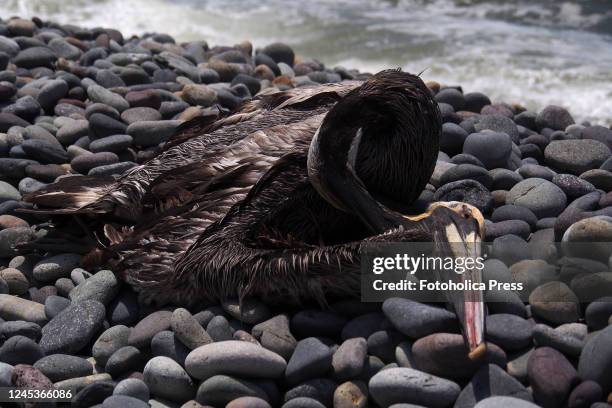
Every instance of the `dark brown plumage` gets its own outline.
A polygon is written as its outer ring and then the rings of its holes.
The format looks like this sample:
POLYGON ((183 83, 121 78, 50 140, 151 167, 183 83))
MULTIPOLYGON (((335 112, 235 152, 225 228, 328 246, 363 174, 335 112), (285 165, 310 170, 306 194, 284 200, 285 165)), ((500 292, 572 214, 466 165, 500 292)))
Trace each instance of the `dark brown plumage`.
MULTIPOLYGON (((83 177, 69 177, 25 197, 44 212, 62 214, 86 214, 98 221, 108 242, 90 253, 86 260, 109 265, 137 290, 144 302, 191 305, 237 296, 253 295, 274 301, 295 302, 313 298, 323 303, 328 295, 353 296, 359 294, 359 259, 363 246, 371 242, 432 241, 446 251, 449 238, 479 242, 483 220, 476 209, 455 203, 436 205, 426 214, 411 219, 400 213, 417 198, 432 174, 437 155, 441 122, 439 110, 427 86, 416 76, 399 71, 382 71, 362 83, 355 81, 260 95, 233 114, 217 120, 203 119, 183 125, 159 156, 125 174, 118 180, 83 177)), ((471 331, 472 349, 482 342, 481 324, 471 331)), ((470 313, 480 314, 482 310, 466 306, 470 313)))
MULTIPOLYGON (((286 225, 269 225, 279 244, 291 234, 293 246, 297 241, 304 245, 357 241, 369 235, 366 226, 354 215, 333 208, 319 196, 309 183, 306 169, 307 153, 313 136, 320 126, 322 132, 353 131, 361 127, 362 135, 355 163, 356 172, 368 191, 393 208, 401 208, 415 200, 431 174, 438 148, 439 114, 427 88, 418 77, 398 71, 383 71, 363 83, 355 82, 292 90, 262 96, 246 104, 234 114, 216 121, 184 125, 171 142, 172 146, 147 163, 134 169, 117 181, 84 177, 64 179, 25 198, 41 207, 61 206, 57 213, 91 214, 107 220, 109 215, 122 220, 122 224, 108 223, 105 230, 109 245, 101 250, 105 259, 149 300, 170 300, 190 303, 222 294, 209 288, 206 296, 197 296, 199 270, 184 273, 184 268, 197 256, 199 243, 187 251, 208 226, 227 214, 230 209, 247 208, 247 204, 241 202, 254 184, 268 171, 267 181, 274 179, 276 197, 304 195, 312 202, 303 211, 314 211, 310 218, 294 215, 302 211, 299 207, 286 209, 286 225), (193 297, 169 293, 168 284, 178 282, 186 273, 193 297), (293 177, 300 180, 300 190, 289 180, 293 177), (324 233, 313 229, 322 224, 328 228, 324 233)), ((247 200, 265 200, 270 191, 264 187, 256 189, 263 197, 251 197, 247 200)), ((276 212, 272 203, 279 202, 277 198, 268 204, 268 213, 276 212)))

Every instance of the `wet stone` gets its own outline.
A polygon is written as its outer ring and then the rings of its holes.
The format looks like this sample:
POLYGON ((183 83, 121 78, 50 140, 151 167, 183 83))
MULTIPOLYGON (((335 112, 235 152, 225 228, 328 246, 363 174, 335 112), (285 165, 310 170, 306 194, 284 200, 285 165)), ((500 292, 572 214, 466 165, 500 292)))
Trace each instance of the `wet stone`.
POLYGON ((113 395, 122 396, 126 396, 138 399, 142 401, 147 402, 150 397, 150 393, 147 385, 142 380, 134 378, 129 378, 121 381, 117 384, 113 392, 113 395))
POLYGON ((417 340, 413 345, 412 352, 416 366, 415 368, 432 374, 447 378, 470 378, 478 369, 484 363, 496 364, 503 367, 506 363, 506 355, 502 349, 491 343, 487 343, 487 348, 485 353, 476 360, 471 360, 467 357, 468 351, 462 336, 458 334, 442 333, 436 333, 417 340))
POLYGON ((163 356, 171 358, 182 366, 184 366, 187 355, 191 352, 178 338, 172 331, 165 330, 156 334, 151 341, 151 351, 154 356, 163 356))
POLYGON ((480 368, 461 392, 458 397, 454 405, 455 408, 470 408, 475 406, 477 402, 489 397, 496 396, 507 396, 531 402, 533 402, 533 398, 527 389, 518 381, 509 375, 501 368, 495 365, 485 365, 480 368))
POLYGON ((290 330, 289 325, 289 318, 285 315, 279 315, 253 326, 251 333, 260 342, 263 347, 276 353, 282 356, 285 360, 289 360, 296 346, 297 342, 290 330))
POLYGON ((482 213, 487 213, 492 209, 493 203, 493 199, 490 192, 480 183, 474 180, 462 180, 445 184, 434 192, 434 201, 461 201, 476 206, 482 213))
POLYGON ((371 395, 376 402, 382 406, 388 406, 397 403, 409 403, 420 404, 435 407, 444 407, 448 406, 454 402, 460 392, 460 387, 454 382, 419 371, 409 368, 392 368, 381 371, 372 378, 369 383, 369 390, 371 395))
POLYGON ((559 352, 554 349, 547 347, 543 347, 535 350, 530 356, 528 362, 528 377, 533 390, 535 402, 545 407, 557 407, 563 404, 567 399, 572 388, 579 382, 577 372, 568 360, 559 352))
POLYGON ((189 400, 195 396, 195 387, 192 380, 181 366, 172 359, 165 357, 155 357, 148 362, 143 371, 144 377, 144 381, 153 395, 174 401, 180 402, 189 400))
POLYGON ((169 329, 171 326, 171 322, 172 312, 164 310, 160 310, 150 314, 140 321, 132 330, 129 337, 128 344, 140 348, 145 348, 151 345, 152 338, 159 332, 169 329))
MULTIPOLYGON (((185 366, 189 374, 195 378, 202 379, 218 374, 238 375, 243 377, 266 378, 277 378, 284 373, 286 366, 284 359, 278 355, 254 344, 232 340, 208 344, 200 347, 190 353, 185 362, 185 366)), ((331 352, 328 359, 331 366, 331 352)))
POLYGON ((504 167, 510 156, 512 148, 512 143, 510 138, 507 134, 491 132, 471 133, 467 138, 463 146, 463 153, 467 153, 476 157, 489 169, 504 167))
POLYGON ((598 168, 604 161, 610 157, 610 151, 609 147, 599 141, 587 139, 582 139, 578 140, 572 140, 552 141, 546 148, 544 153, 546 164, 562 172, 568 172, 572 174, 579 175, 590 169, 598 168))
POLYGON ((121 114, 121 119, 129 125, 136 122, 143 121, 157 121, 162 119, 162 116, 158 110, 148 107, 136 107, 125 110, 121 114))
POLYGON ((539 178, 531 178, 520 182, 511 189, 507 197, 506 203, 525 207, 532 211, 538 218, 550 217, 559 215, 566 208, 567 199, 565 194, 559 187, 547 180, 539 178))
POLYGON ((171 319, 171 325, 172 329, 181 342, 186 345, 189 349, 193 350, 203 345, 211 343, 213 340, 209 334, 206 331, 189 312, 189 311, 183 308, 178 308, 173 313, 171 319))
POLYGON ((94 300, 83 300, 78 303, 70 305, 50 321, 43 329, 40 344, 46 354, 57 353, 66 353, 71 354, 76 353, 83 349, 100 329, 105 317, 105 310, 104 305, 94 300))
POLYGON ((7 339, 0 348, 0 362, 6 363, 11 365, 24 364, 33 364, 38 360, 43 357, 45 353, 35 341, 27 337, 21 335, 17 335, 7 339))
POLYGON ((569 356, 579 356, 584 345, 584 340, 566 333, 559 329, 555 329, 544 324, 535 324, 533 332, 534 343, 538 346, 551 347, 569 356))
POLYGON ((537 114, 535 121, 536 126, 540 129, 547 128, 555 130, 564 130, 570 125, 574 124, 574 120, 569 112, 562 107, 554 105, 549 105, 537 114))
POLYGON ((495 314, 487 317, 486 324, 486 338, 495 344, 507 350, 520 350, 530 345, 532 340, 533 325, 527 320, 515 315, 509 314, 495 314))
POLYGON ((71 378, 81 377, 93 374, 93 368, 90 362, 80 357, 64 354, 53 354, 44 357, 37 361, 33 366, 40 371, 53 382, 57 382, 71 378))
POLYGON ((82 174, 86 174, 92 169, 101 166, 113 164, 117 163, 119 160, 118 156, 114 153, 110 152, 98 152, 100 153, 95 153, 77 156, 70 163, 72 168, 76 171, 82 174))

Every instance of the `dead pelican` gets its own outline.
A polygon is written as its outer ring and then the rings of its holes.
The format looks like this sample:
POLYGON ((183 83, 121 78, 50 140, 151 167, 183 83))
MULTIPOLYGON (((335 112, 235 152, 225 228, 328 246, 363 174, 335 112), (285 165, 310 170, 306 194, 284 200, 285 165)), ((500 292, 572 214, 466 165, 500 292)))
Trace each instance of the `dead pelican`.
MULTIPOLYGON (((253 295, 266 299, 296 302, 310 297, 323 302, 328 295, 354 296, 359 293, 359 261, 362 248, 370 242, 432 242, 447 255, 457 242, 467 247, 481 241, 483 220, 477 209, 461 203, 434 203, 425 214, 406 216, 404 211, 420 194, 430 177, 436 161, 441 123, 439 110, 427 87, 417 76, 393 70, 380 72, 364 82, 350 82, 262 95, 229 116, 210 123, 189 123, 172 139, 162 154, 116 180, 85 177, 68 177, 30 195, 26 198, 51 214, 90 214, 93 229, 102 222, 107 243, 86 256, 89 262, 108 264, 138 291, 144 301, 187 305, 229 297, 253 295)), ((484 313, 481 299, 472 292, 451 300, 462 323, 471 351, 482 350, 484 313)))

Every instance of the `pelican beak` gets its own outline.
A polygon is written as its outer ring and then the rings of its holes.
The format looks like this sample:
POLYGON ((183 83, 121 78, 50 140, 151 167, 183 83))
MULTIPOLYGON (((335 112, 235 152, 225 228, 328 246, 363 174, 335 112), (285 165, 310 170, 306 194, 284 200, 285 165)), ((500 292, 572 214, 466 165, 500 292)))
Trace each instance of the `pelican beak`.
MULTIPOLYGON (((468 204, 457 202, 438 202, 431 205, 427 212, 432 215, 434 226, 436 244, 441 254, 447 254, 459 258, 477 260, 481 255, 481 240, 484 235, 484 218, 478 209, 468 204)), ((462 330, 466 343, 469 348, 469 358, 473 360, 479 358, 486 350, 484 337, 485 327, 485 311, 483 297, 483 291, 475 289, 468 289, 464 291, 455 291, 445 292, 447 299, 452 306, 461 324, 462 330)), ((464 268, 463 273, 450 270, 440 270, 437 277, 443 281, 462 282, 476 284, 482 283, 482 272, 477 263, 469 263, 473 266, 464 268)))

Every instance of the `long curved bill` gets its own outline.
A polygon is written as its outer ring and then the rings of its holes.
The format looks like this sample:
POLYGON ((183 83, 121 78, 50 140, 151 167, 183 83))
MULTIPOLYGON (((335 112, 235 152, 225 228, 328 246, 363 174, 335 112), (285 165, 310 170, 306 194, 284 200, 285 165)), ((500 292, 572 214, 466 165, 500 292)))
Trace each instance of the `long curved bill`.
MULTIPOLYGON (((474 267, 468 268, 462 273, 444 270, 438 271, 438 278, 442 280, 450 280, 464 283, 467 289, 463 291, 449 291, 445 293, 455 312, 461 324, 462 329, 469 351, 469 359, 477 359, 487 351, 484 338, 485 332, 485 309, 482 290, 476 289, 482 282, 482 272, 475 263, 470 263, 474 267)), ((452 254, 455 258, 471 258, 476 261, 481 255, 481 238, 484 232, 484 220, 479 210, 468 204, 456 202, 432 204, 438 208, 443 207, 451 210, 446 217, 440 217, 438 222, 442 223, 436 231, 440 231, 437 242, 443 253, 452 254)))

